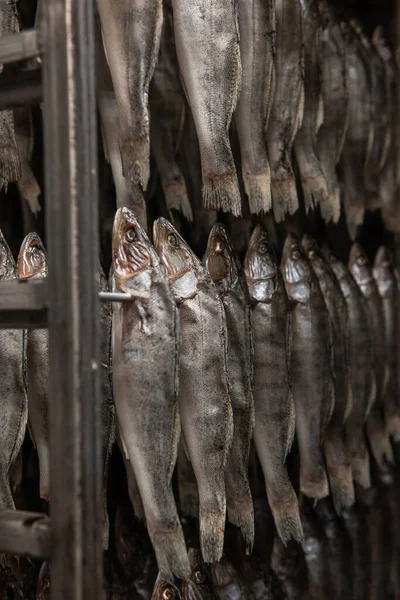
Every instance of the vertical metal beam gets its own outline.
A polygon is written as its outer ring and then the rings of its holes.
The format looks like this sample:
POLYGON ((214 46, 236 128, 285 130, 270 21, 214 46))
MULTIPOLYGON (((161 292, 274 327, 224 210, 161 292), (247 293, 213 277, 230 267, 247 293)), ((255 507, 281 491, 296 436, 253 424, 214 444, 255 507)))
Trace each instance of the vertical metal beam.
POLYGON ((101 450, 99 372, 99 310, 96 280, 98 249, 98 191, 93 18, 93 0, 46 0, 43 4, 43 69, 44 103, 46 223, 49 263, 50 416, 51 490, 50 504, 52 521, 51 598, 59 600, 94 600, 102 597, 101 502, 101 450))

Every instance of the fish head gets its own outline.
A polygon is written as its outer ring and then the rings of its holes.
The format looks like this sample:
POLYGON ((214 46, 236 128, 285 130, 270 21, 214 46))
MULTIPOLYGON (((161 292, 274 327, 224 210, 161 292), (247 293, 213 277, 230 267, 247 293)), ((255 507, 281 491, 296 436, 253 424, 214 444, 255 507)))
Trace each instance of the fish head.
POLYGON ((317 243, 315 239, 310 236, 306 234, 302 236, 302 245, 307 258, 318 277, 322 277, 326 276, 327 264, 322 255, 320 251, 317 243))
POLYGON ((377 284, 380 294, 384 296, 392 291, 396 284, 396 280, 394 270, 393 257, 391 252, 386 246, 381 246, 378 250, 374 260, 373 271, 373 276, 377 284))
POLYGON ((252 300, 259 302, 270 302, 276 289, 277 282, 280 275, 275 253, 274 248, 263 225, 257 225, 254 230, 251 236, 245 258, 244 265, 244 270, 250 293, 252 300))
POLYGON ((158 266, 159 262, 156 254, 146 233, 134 215, 133 211, 126 207, 122 207, 117 210, 114 220, 112 235, 112 266, 113 286, 119 291, 127 292, 137 296, 148 296, 151 283, 151 275, 154 267, 158 266))
POLYGON ((330 23, 334 20, 334 13, 332 8, 330 4, 325 0, 319 0, 318 5, 318 12, 322 27, 328 27, 330 23))
POLYGON ((161 217, 154 222, 153 231, 153 236, 155 249, 162 263, 166 270, 169 279, 177 296, 181 298, 187 298, 192 297, 196 294, 198 273, 206 271, 201 262, 178 232, 167 219, 161 217))
POLYGON ((47 264, 47 255, 42 241, 37 233, 31 232, 24 238, 19 252, 17 264, 19 279, 22 280, 33 279, 46 277, 48 269, 47 264))
POLYGON ((214 597, 211 588, 211 575, 209 566, 203 561, 200 551, 191 547, 188 552, 191 569, 191 574, 189 580, 182 582, 182 594, 183 600, 212 600, 214 597))
POLYGON ((235 287, 238 280, 238 259, 232 243, 224 225, 220 223, 216 223, 212 228, 209 235, 205 256, 205 264, 212 279, 217 286, 225 290, 235 287))
POLYGON ((281 267, 286 289, 289 299, 295 302, 306 303, 310 299, 312 284, 312 274, 305 254, 298 238, 294 233, 288 233, 285 242, 282 256, 281 267))
POLYGON ((217 590, 222 590, 229 591, 232 597, 243 597, 240 595, 235 595, 241 592, 242 588, 239 576, 237 572, 229 560, 224 555, 221 560, 211 565, 212 586, 217 590))
POLYGON ((353 276, 357 282, 361 286, 365 286, 371 283, 372 281, 371 265, 370 265, 368 257, 363 247, 358 243, 354 243, 351 248, 349 258, 349 268, 353 276))
POLYGON ((10 279, 16 278, 16 266, 14 258, 5 238, 3 234, 0 229, 0 281, 10 279))
POLYGON ((151 600, 181 600, 181 595, 177 586, 172 583, 165 580, 159 574, 156 580, 151 598, 151 600))

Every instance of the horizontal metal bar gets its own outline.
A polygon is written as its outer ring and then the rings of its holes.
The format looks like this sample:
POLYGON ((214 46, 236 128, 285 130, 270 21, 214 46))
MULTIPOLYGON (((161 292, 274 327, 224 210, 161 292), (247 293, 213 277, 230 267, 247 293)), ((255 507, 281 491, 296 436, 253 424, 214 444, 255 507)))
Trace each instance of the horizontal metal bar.
POLYGON ((48 285, 45 279, 40 280, 22 281, 6 281, 0 282, 0 328, 45 328, 47 325, 47 295, 48 285))
POLYGON ((4 73, 0 75, 0 110, 4 110, 42 103, 42 92, 41 69, 37 68, 24 71, 20 71, 11 73, 4 73))
POLYGON ((99 292, 99 297, 100 301, 107 302, 131 302, 136 299, 129 293, 109 292, 99 292))
POLYGON ((40 55, 39 38, 37 31, 34 29, 26 30, 20 33, 7 35, 0 37, 0 64, 5 64, 33 58, 40 55))
POLYGON ((50 557, 51 539, 50 522, 50 518, 45 514, 20 511, 7 510, 0 512, 0 553, 22 556, 27 556, 37 559, 46 559, 50 557))

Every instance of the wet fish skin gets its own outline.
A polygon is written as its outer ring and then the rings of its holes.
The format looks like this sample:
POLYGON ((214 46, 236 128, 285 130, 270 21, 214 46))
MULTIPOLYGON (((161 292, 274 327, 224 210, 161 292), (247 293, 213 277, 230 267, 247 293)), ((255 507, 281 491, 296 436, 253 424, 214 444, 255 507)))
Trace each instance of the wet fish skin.
POLYGON ((14 119, 14 125, 21 167, 21 177, 17 184, 19 192, 22 198, 28 202, 31 212, 35 215, 42 209, 38 200, 41 193, 41 190, 32 169, 30 162, 32 157, 34 138, 33 126, 31 109, 27 107, 22 108, 14 109, 13 113, 14 119))
POLYGON ((200 505, 200 539, 203 558, 206 562, 214 562, 220 559, 223 548, 226 502, 224 473, 233 434, 233 421, 227 370, 227 335, 224 309, 216 288, 206 269, 171 224, 166 219, 160 218, 155 222, 153 234, 156 251, 166 269, 179 305, 180 325, 180 362, 179 407, 181 417, 182 433, 198 485, 200 505))
POLYGON ((302 530, 297 499, 287 472, 285 461, 293 440, 295 428, 295 411, 289 372, 291 336, 290 327, 290 308, 283 281, 272 245, 265 230, 261 225, 257 225, 251 237, 244 264, 244 269, 252 303, 252 321, 254 341, 254 389, 255 423, 254 438, 258 456, 262 465, 269 504, 273 514, 277 530, 285 544, 291 539, 302 542, 302 530))
POLYGON ((237 572, 225 556, 220 561, 211 565, 211 571, 213 590, 216 598, 220 600, 253 600, 253 597, 250 591, 241 580, 237 572))
POLYGON ((230 212, 236 216, 241 216, 241 202, 239 186, 229 138, 229 129, 233 112, 237 103, 241 82, 241 67, 236 0, 228 0, 224 2, 217 0, 172 0, 177 55, 186 94, 196 126, 200 147, 202 168, 203 204, 205 208, 230 212))
MULTIPOLYGON (((10 486, 9 473, 22 445, 25 433, 28 415, 28 409, 24 376, 24 364, 26 360, 22 330, 0 330, 0 357, 1 364, 0 393, 2 399, 0 413, 0 437, 2 441, 0 453, 0 510, 15 508, 14 502, 10 486), (13 385, 9 387, 12 380, 13 385)), ((0 232, 0 281, 16 280, 18 276, 15 261, 1 230, 0 232)))
POLYGON ((302 124, 296 136, 294 143, 294 148, 299 169, 305 204, 307 213, 315 204, 326 202, 329 195, 327 182, 321 166, 317 151, 317 135, 324 118, 324 109, 321 80, 321 42, 319 17, 316 0, 301 0, 304 56, 304 110, 302 124))
POLYGON ((323 99, 324 113, 323 121, 318 132, 317 145, 317 151, 323 173, 327 183, 329 194, 328 200, 320 202, 321 215, 325 221, 337 222, 340 215, 340 193, 336 170, 336 166, 340 159, 348 127, 349 103, 346 63, 346 45, 337 19, 330 4, 325 0, 319 0, 318 7, 321 24, 321 91, 323 99))
POLYGON ((216 287, 224 308, 227 327, 227 362, 230 396, 233 413, 234 434, 227 462, 225 475, 227 510, 227 515, 230 522, 240 527, 248 549, 252 548, 254 541, 254 512, 248 476, 250 444, 254 429, 253 372, 254 351, 251 318, 250 299, 246 280, 243 274, 238 257, 224 225, 217 223, 210 231, 205 257, 205 264, 216 287))
POLYGON ((162 186, 168 211, 172 217, 172 211, 180 211, 188 222, 193 222, 193 214, 187 192, 185 180, 176 159, 186 110, 186 103, 180 77, 176 54, 171 0, 163 2, 164 20, 159 54, 150 88, 149 100, 151 116, 150 129, 151 144, 162 186))
POLYGON ((356 282, 347 267, 339 261, 332 251, 324 245, 322 249, 323 254, 334 273, 346 301, 348 314, 349 346, 349 359, 353 406, 345 424, 347 454, 352 468, 353 480, 366 489, 371 486, 370 475, 369 456, 364 433, 364 424, 369 413, 372 401, 375 397, 376 384, 372 348, 373 343, 368 318, 365 300, 356 282))
POLYGON ((274 63, 275 47, 275 8, 273 0, 239 0, 238 5, 241 56, 243 73, 241 92, 235 114, 235 120, 240 143, 243 182, 248 199, 251 213, 267 212, 272 208, 271 189, 271 176, 269 162, 265 142, 265 131, 267 127, 273 99, 275 84, 275 67, 274 63))
POLYGON ((160 572, 164 578, 170 580, 172 576, 187 577, 190 571, 184 539, 175 504, 171 482, 171 478, 175 463, 180 430, 177 401, 178 389, 178 316, 175 301, 165 272, 152 245, 130 209, 120 208, 116 213, 113 230, 113 275, 115 290, 131 293, 133 302, 113 306, 112 354, 113 358, 113 392, 119 431, 134 471, 144 506, 148 531, 155 551, 160 572))
POLYGON ((293 214, 298 209, 298 200, 296 186, 292 168, 291 153, 294 140, 302 122, 304 105, 303 58, 303 42, 300 0, 277 0, 275 5, 276 15, 276 53, 275 57, 276 79, 274 99, 271 110, 266 136, 266 140, 271 169, 271 185, 274 216, 277 222, 282 221, 286 213, 293 214))
POLYGON ((326 430, 334 408, 334 386, 332 376, 332 356, 331 337, 328 312, 317 279, 310 268, 300 243, 296 235, 289 232, 286 238, 282 258, 281 267, 287 293, 292 306, 292 340, 291 373, 296 414, 296 430, 300 455, 300 491, 309 498, 320 499, 328 495, 328 483, 323 456, 323 445, 326 430))
POLYGON ((189 579, 182 582, 182 600, 215 600, 216 597, 213 593, 211 587, 211 576, 210 567, 203 562, 200 551, 194 548, 190 548, 188 552, 191 568, 191 574, 189 579))
POLYGON ((156 580, 151 598, 151 600, 181 600, 182 596, 177 586, 167 580, 164 580, 159 573, 156 580))
POLYGON ((148 98, 150 82, 153 74, 159 50, 163 18, 162 0, 96 0, 101 22, 103 41, 115 92, 119 117, 119 143, 122 160, 123 175, 135 184, 139 184, 146 191, 150 173, 150 143, 148 98))
POLYGON ((354 490, 352 472, 346 452, 344 423, 352 408, 352 402, 351 381, 348 362, 349 352, 348 317, 346 301, 334 274, 322 255, 315 240, 307 235, 303 235, 302 244, 310 265, 318 280, 323 297, 329 314, 333 344, 335 400, 335 406, 325 436, 324 449, 326 464, 331 490, 337 514, 354 503, 354 490))
POLYGON ((365 251, 360 244, 354 243, 351 249, 349 259, 349 268, 355 280, 359 286, 365 299, 369 325, 371 329, 373 344, 373 355, 376 386, 376 392, 367 421, 367 433, 374 457, 380 467, 385 468, 386 461, 390 463, 394 462, 390 441, 386 430, 383 415, 384 402, 387 380, 387 368, 385 352, 385 325, 382 301, 372 274, 372 269, 365 251))

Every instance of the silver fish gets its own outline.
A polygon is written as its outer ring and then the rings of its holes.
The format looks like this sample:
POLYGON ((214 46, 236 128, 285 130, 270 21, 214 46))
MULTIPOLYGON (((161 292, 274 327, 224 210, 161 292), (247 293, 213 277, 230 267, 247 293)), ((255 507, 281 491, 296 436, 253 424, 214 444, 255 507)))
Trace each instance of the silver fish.
POLYGON ((134 183, 139 184, 146 190, 150 172, 150 141, 148 99, 150 83, 158 56, 163 19, 162 0, 97 0, 98 11, 100 16, 104 47, 112 78, 119 114, 119 141, 124 176, 134 183))
POLYGON ((144 231, 128 208, 120 208, 116 213, 113 230, 113 278, 115 291, 131 293, 133 302, 113 306, 112 350, 114 399, 119 432, 133 468, 143 502, 149 534, 155 551, 160 573, 169 580, 174 575, 185 578, 190 574, 189 562, 172 490, 171 479, 176 460, 177 447, 180 431, 177 401, 178 385, 178 313, 166 273, 144 231))
POLYGON ((33 172, 32 167, 30 162, 32 157, 34 138, 32 116, 30 108, 25 107, 13 110, 15 132, 20 159, 21 169, 21 177, 17 184, 18 189, 21 196, 29 205, 31 212, 35 215, 42 209, 38 199, 41 193, 41 189, 33 172))
MULTIPOLYGON (((28 409, 26 391, 24 381, 24 363, 26 359, 22 330, 9 330, 1 329, 0 333, 1 365, 0 392, 1 396, 0 431, 1 446, 0 453, 0 510, 15 508, 9 480, 10 470, 21 448, 25 433, 28 415, 28 409)), ((18 278, 16 265, 11 252, 3 235, 0 230, 0 281, 15 280, 18 278)))
POLYGON ((316 277, 310 268, 297 236, 289 232, 284 245, 281 265, 287 293, 292 305, 292 341, 291 372, 296 413, 296 428, 300 457, 300 491, 310 498, 321 499, 329 494, 328 483, 323 456, 323 445, 326 430, 334 408, 334 385, 332 377, 332 346, 328 312, 316 277))
POLYGON ((211 229, 205 256, 205 263, 218 292, 224 307, 227 326, 228 360, 227 365, 233 416, 234 434, 225 472, 227 511, 229 521, 241 529, 247 547, 252 548, 254 541, 254 512, 248 477, 250 443, 254 428, 253 369, 254 352, 251 320, 250 299, 246 281, 241 269, 235 250, 224 226, 218 223, 211 229))
POLYGON ((179 305, 180 323, 180 374, 179 401, 183 438, 197 480, 200 504, 200 539, 203 558, 207 562, 215 562, 221 558, 223 547, 226 505, 224 472, 232 440, 233 428, 232 408, 229 393, 227 366, 227 335, 224 309, 216 288, 206 269, 174 228, 167 220, 160 218, 155 222, 153 235, 156 250, 167 272, 179 305))
POLYGON ((164 194, 167 208, 173 217, 172 211, 180 211, 188 222, 193 221, 193 214, 187 192, 185 180, 176 159, 186 110, 186 103, 183 89, 181 84, 175 44, 171 0, 164 0, 163 12, 164 10, 163 29, 159 54, 150 88, 150 95, 149 99, 151 115, 150 133, 152 150, 154 155, 164 194))
POLYGON ((346 266, 340 262, 329 248, 323 247, 322 249, 324 256, 334 272, 346 301, 348 314, 349 346, 349 362, 353 403, 351 412, 347 419, 345 424, 347 453, 352 469, 354 481, 367 489, 370 485, 370 473, 369 456, 364 431, 364 425, 376 393, 375 373, 373 365, 372 339, 365 302, 360 289, 346 266))
POLYGON ((152 595, 150 600, 181 600, 182 596, 177 586, 165 579, 159 574, 156 580, 152 595))
POLYGON ((276 0, 275 6, 276 14, 276 56, 275 60, 276 76, 275 94, 266 135, 267 146, 271 169, 271 185, 274 215, 277 221, 283 221, 286 212, 292 214, 298 209, 298 199, 291 157, 293 142, 302 123, 304 104, 303 42, 300 0, 276 0))
POLYGON ((290 379, 290 351, 291 341, 290 318, 290 308, 283 281, 273 248, 262 225, 257 225, 251 237, 245 260, 244 267, 252 303, 252 320, 255 351, 254 378, 255 426, 254 437, 257 452, 263 469, 268 500, 273 514, 277 530, 284 543, 292 539, 302 542, 302 530, 297 499, 287 472, 285 461, 293 441, 295 429, 295 412, 290 379))
POLYGON ((243 73, 242 78, 242 87, 238 104, 235 113, 235 120, 240 143, 242 170, 242 175, 251 213, 267 212, 272 208, 271 189, 271 175, 265 142, 265 131, 267 127, 273 99, 275 84, 275 67, 274 63, 275 49, 275 6, 273 0, 238 0, 241 57, 243 73))
POLYGON ((304 49, 304 65, 305 69, 304 78, 304 109, 302 125, 297 134, 294 142, 294 146, 304 197, 305 206, 307 212, 316 204, 326 202, 329 196, 328 187, 317 152, 317 136, 324 118, 324 109, 321 80, 321 42, 319 17, 316 0, 301 0, 304 49))
POLYGON ((348 315, 346 301, 335 276, 319 250, 316 241, 306 234, 302 239, 302 244, 310 264, 318 280, 328 311, 330 319, 334 356, 334 363, 335 407, 325 435, 324 450, 326 464, 332 496, 337 514, 341 514, 343 510, 351 506, 355 499, 352 472, 347 455, 345 437, 344 423, 352 408, 352 402, 351 381, 349 367, 349 350, 348 315))
POLYGON ((348 126, 349 100, 347 83, 346 56, 346 45, 338 22, 331 6, 326 0, 320 0, 318 3, 321 25, 321 90, 323 98, 324 118, 318 133, 317 148, 321 166, 328 186, 329 196, 328 200, 320 202, 321 215, 325 221, 337 222, 340 215, 340 191, 336 171, 336 167, 340 159, 348 126))
POLYGON ((236 0, 172 0, 177 55, 187 98, 193 115, 199 140, 202 166, 203 204, 205 208, 230 212, 236 216, 241 216, 241 202, 239 186, 229 138, 229 129, 233 112, 237 103, 241 82, 241 67, 236 0))

